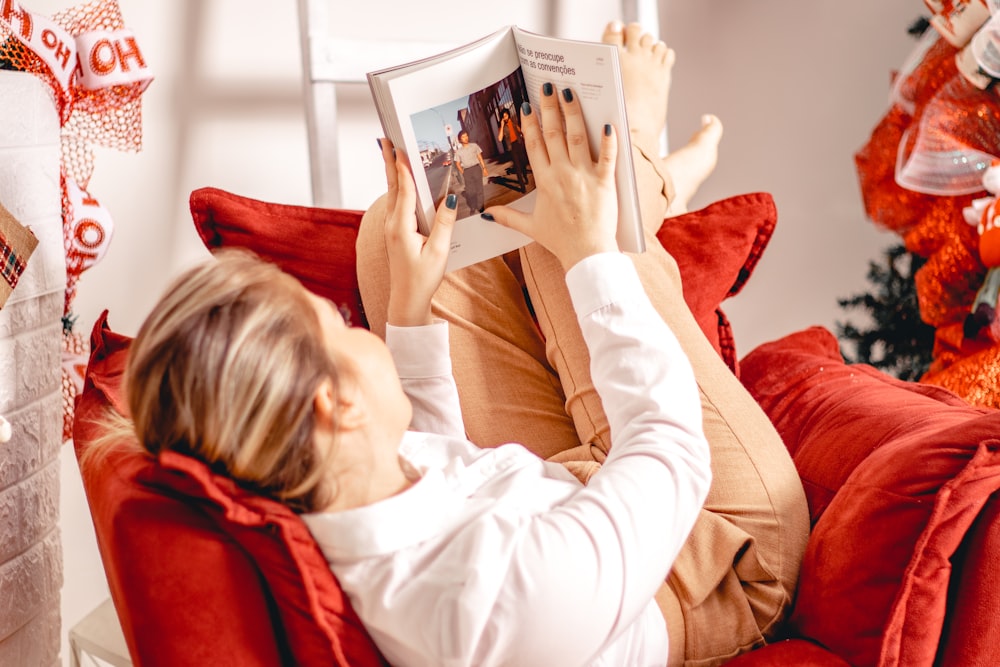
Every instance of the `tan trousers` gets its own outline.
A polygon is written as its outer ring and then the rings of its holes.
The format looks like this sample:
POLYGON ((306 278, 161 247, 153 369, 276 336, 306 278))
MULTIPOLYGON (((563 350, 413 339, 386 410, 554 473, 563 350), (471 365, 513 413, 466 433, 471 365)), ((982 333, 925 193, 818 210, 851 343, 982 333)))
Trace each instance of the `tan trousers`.
MULTIPOLYGON (((651 300, 680 341, 692 363, 700 388, 705 430, 712 454, 713 484, 697 523, 656 598, 666 619, 670 640, 669 665, 714 665, 766 642, 791 603, 808 532, 808 516, 804 493, 790 458, 773 426, 706 339, 685 304, 677 264, 655 239, 672 193, 670 179, 655 153, 633 148, 648 251, 631 257, 651 300)), ((482 447, 518 441, 542 457, 563 462, 584 481, 603 461, 610 446, 608 424, 589 372, 589 358, 558 260, 534 243, 513 256, 498 258, 449 273, 434 300, 434 314, 450 322, 451 353, 468 437, 482 447)), ((384 197, 365 214, 358 239, 358 274, 363 303, 372 330, 384 337, 388 292, 388 269, 383 237, 384 197)))

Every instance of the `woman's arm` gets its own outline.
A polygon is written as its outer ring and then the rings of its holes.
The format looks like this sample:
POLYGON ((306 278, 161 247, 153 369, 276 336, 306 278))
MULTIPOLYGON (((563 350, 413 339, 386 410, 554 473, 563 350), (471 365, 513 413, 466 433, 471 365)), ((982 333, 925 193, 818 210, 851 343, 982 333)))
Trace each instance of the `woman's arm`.
POLYGON ((457 388, 452 373, 447 324, 443 321, 437 321, 429 325, 416 327, 398 327, 387 325, 386 342, 398 371, 402 386, 413 407, 410 429, 460 438, 465 436, 464 422, 461 413, 457 388))
POLYGON ((678 342, 648 301, 629 258, 620 253, 586 257, 567 273, 567 282, 592 359, 592 378, 608 415, 613 443, 607 460, 586 486, 554 510, 536 517, 523 531, 514 552, 509 580, 538 582, 517 620, 521 626, 517 641, 510 648, 516 657, 536 659, 550 646, 561 646, 546 658, 581 663, 602 651, 646 610, 692 528, 705 499, 711 480, 709 449, 702 430, 701 407, 693 372, 678 342))
POLYGON ((522 115, 524 138, 540 192, 533 213, 527 214, 503 207, 489 209, 497 221, 527 234, 555 255, 567 272, 566 281, 591 358, 591 375, 610 422, 613 446, 607 460, 587 486, 552 510, 519 527, 502 596, 495 607, 503 608, 518 596, 529 601, 510 622, 517 622, 517 638, 504 647, 513 662, 585 663, 603 650, 648 607, 694 523, 710 484, 709 450, 702 431, 700 399, 691 366, 672 333, 652 307, 629 258, 618 251, 615 236, 617 217, 614 168, 617 145, 613 128, 606 126, 596 163, 591 159, 579 102, 570 94, 557 95, 550 87, 542 90, 541 115, 544 127, 559 127, 560 115, 565 119, 565 132, 542 135, 535 112, 528 107, 522 115))
POLYGON ((381 139, 388 191, 385 226, 385 240, 389 263, 390 286, 386 338, 404 389, 414 407, 410 428, 448 435, 464 436, 464 430, 450 361, 447 324, 433 319, 430 303, 443 278, 457 207, 457 195, 449 194, 438 208, 430 235, 425 238, 417 229, 415 211, 416 201, 415 188, 407 162, 399 156, 387 139, 381 139))

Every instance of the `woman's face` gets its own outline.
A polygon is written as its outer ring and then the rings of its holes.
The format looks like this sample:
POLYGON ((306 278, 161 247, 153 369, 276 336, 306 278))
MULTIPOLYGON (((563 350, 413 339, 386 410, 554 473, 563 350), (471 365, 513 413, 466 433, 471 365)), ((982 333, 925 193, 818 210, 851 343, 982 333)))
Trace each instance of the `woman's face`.
POLYGON ((319 319, 321 333, 331 356, 340 372, 342 385, 356 387, 374 418, 382 423, 400 425, 402 431, 408 427, 412 416, 412 407, 402 388, 391 354, 382 339, 364 328, 347 326, 339 310, 332 302, 309 293, 309 297, 319 319))

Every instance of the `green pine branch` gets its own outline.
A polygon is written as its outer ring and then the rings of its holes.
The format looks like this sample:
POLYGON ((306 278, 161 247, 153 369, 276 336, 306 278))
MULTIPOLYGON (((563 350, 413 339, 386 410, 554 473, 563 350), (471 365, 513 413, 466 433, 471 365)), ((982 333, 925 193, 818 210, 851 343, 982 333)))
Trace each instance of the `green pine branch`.
POLYGON ((910 381, 918 380, 931 365, 935 329, 921 320, 913 276, 923 263, 923 259, 906 251, 904 246, 896 245, 887 249, 883 262, 870 262, 867 277, 872 286, 872 291, 837 300, 840 306, 848 310, 861 310, 869 316, 872 326, 866 327, 850 322, 837 322, 837 334, 842 342, 842 353, 848 362, 869 364, 900 379, 910 381))

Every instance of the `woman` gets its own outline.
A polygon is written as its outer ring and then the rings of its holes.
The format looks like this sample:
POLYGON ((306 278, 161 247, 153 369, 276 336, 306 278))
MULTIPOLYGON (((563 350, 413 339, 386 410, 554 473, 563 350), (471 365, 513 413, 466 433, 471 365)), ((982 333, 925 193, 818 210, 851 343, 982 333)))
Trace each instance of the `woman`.
POLYGON ((465 186, 464 195, 471 212, 484 212, 484 179, 486 172, 486 166, 482 156, 482 150, 478 144, 471 142, 467 131, 463 130, 458 135, 460 145, 455 151, 455 164, 462 175, 465 186))
POLYGON ((508 108, 504 108, 501 113, 500 125, 496 139, 507 148, 511 156, 518 182, 519 189, 523 192, 527 192, 527 158, 520 126, 508 108))
MULTIPOLYGON (((478 359, 457 343, 491 331, 480 299, 507 298, 500 306, 528 315, 519 283, 502 259, 441 279, 455 215, 455 199, 445 200, 429 239, 417 234, 409 169, 383 141, 389 194, 366 215, 365 232, 386 233, 375 248, 387 262, 385 275, 368 275, 366 307, 388 340, 344 325, 336 309, 272 267, 246 257, 227 255, 180 278, 148 317, 133 343, 127 376, 128 398, 138 438, 152 453, 168 447, 192 455, 306 514, 307 522, 372 636, 392 664, 661 664, 691 655, 692 633, 723 634, 724 651, 744 650, 744 636, 728 632, 750 624, 755 642, 781 612, 768 606, 797 562, 773 569, 771 536, 788 533, 759 520, 756 496, 725 486, 711 485, 704 429, 735 431, 732 412, 706 404, 731 400, 740 411, 743 398, 715 371, 685 317, 675 266, 619 254, 615 245, 614 128, 605 133, 598 162, 592 162, 572 94, 543 94, 540 110, 523 109, 522 124, 540 192, 532 215, 492 207, 495 219, 536 238, 522 255, 525 281, 546 337, 539 349, 507 347, 509 364, 486 363, 496 347, 487 340, 478 359), (461 420, 457 396, 475 398, 476 383, 451 380, 448 336, 456 366, 487 374, 479 383, 517 391, 511 379, 537 389, 537 374, 521 374, 524 355, 545 365, 547 345, 572 414, 534 425, 498 418, 504 409, 523 409, 523 394, 485 406, 488 419, 461 420), (559 455, 585 450, 604 464, 585 486, 536 454, 548 455, 542 434, 563 438, 548 445, 559 455), (700 510, 706 492, 733 496, 753 508, 744 527, 740 518, 700 510), (463 439, 466 428, 486 445, 497 426, 525 436, 534 453, 514 444, 482 450, 463 439), (638 281, 648 272, 662 282, 668 310, 655 311, 638 281), (554 127, 562 113, 569 137, 540 134, 537 115, 554 127), (719 619, 716 625, 691 624, 708 602, 719 619), (711 592, 701 600, 684 596, 699 586, 711 592), (717 574, 714 548, 724 555, 721 578, 717 574), (685 565, 705 560, 703 571, 691 573, 685 565), (763 577, 749 563, 778 571, 763 577), (481 274, 496 282, 467 283, 481 274), (700 370, 697 384, 687 358, 700 370)), ((656 192, 672 191, 660 167, 649 162, 656 192)), ((638 51, 664 59, 661 42, 638 51)), ((616 34, 628 50, 632 28, 616 34)), ((755 434, 761 427, 750 414, 745 425, 755 434)), ((779 498, 770 479, 759 486, 779 498)), ((769 510, 781 514, 780 497, 769 510)))
MULTIPOLYGON (((654 596, 690 529, 708 489, 710 472, 694 376, 677 342, 645 296, 632 265, 616 247, 615 134, 608 125, 596 164, 586 145, 554 135, 542 142, 536 115, 525 106, 526 132, 534 139, 539 193, 535 214, 510 223, 535 234, 562 264, 587 341, 595 360, 595 381, 617 432, 614 451, 586 488, 559 464, 544 462, 518 444, 482 450, 466 440, 448 355, 447 325, 431 316, 431 301, 443 277, 455 212, 453 200, 441 207, 429 239, 416 232, 414 185, 408 167, 385 146, 389 191, 385 235, 390 269, 387 344, 365 330, 347 328, 334 305, 313 296, 274 269, 242 256, 225 256, 184 276, 153 311, 134 341, 127 376, 129 402, 141 442, 152 452, 170 447, 192 454, 300 510, 377 645, 392 665, 664 664, 668 634, 654 596), (620 366, 621 354, 636 360, 629 368, 620 366)), ((578 103, 561 104, 569 137, 586 137, 578 103)), ((560 104, 549 94, 540 112, 547 123, 559 122, 560 104)))

